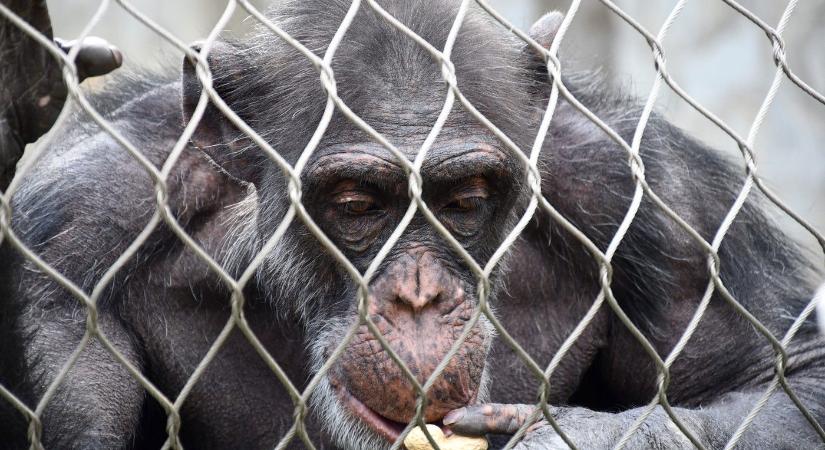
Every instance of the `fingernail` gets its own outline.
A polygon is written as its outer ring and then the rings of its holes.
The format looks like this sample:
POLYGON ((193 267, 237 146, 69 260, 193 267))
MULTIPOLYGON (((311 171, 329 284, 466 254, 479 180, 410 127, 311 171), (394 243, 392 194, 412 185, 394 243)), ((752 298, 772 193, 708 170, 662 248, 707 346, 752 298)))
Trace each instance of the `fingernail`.
POLYGON ((466 410, 465 408, 459 408, 461 409, 454 410, 449 413, 444 417, 442 421, 445 426, 449 426, 454 424, 463 418, 465 414, 466 410))
POLYGON ((111 53, 116 67, 114 68, 117 68, 121 66, 123 61, 123 57, 122 52, 118 49, 112 46, 109 49, 111 53))

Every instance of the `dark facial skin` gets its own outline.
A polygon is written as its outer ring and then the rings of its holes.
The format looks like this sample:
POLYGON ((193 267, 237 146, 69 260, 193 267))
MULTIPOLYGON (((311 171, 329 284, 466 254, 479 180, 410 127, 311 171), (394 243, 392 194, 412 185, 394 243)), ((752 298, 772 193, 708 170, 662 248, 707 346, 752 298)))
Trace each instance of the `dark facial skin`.
MULTIPOLYGON (((472 278, 465 266, 455 261, 455 257, 429 223, 419 218, 408 229, 403 238, 370 284, 368 313, 392 348, 408 366, 420 384, 425 382, 459 336, 474 310, 472 278)), ((342 146, 323 150, 307 171, 307 190, 314 193, 311 203, 321 226, 348 257, 357 263, 366 263, 399 221, 410 203, 406 190, 406 178, 401 166, 384 150, 372 145, 342 146)), ((494 218, 510 193, 505 182, 511 176, 503 167, 504 153, 489 144, 441 144, 421 171, 427 189, 424 198, 431 210, 450 232, 471 252, 478 253, 479 242, 490 240, 491 229, 484 226, 494 218)), ((409 422, 415 411, 415 391, 402 372, 383 350, 364 324, 332 371, 331 380, 336 389, 350 393, 383 417, 396 422, 409 422)), ((441 374, 430 392, 430 402, 425 412, 426 421, 435 421, 451 410, 475 401, 487 350, 480 325, 476 325, 457 355, 441 374)))
MULTIPOLYGON (((419 213, 415 217, 370 282, 368 313, 390 346, 408 366, 419 383, 425 383, 460 335, 475 309, 475 278, 445 241, 419 213)), ((305 171, 304 187, 310 212, 327 235, 360 270, 364 270, 399 222, 410 204, 405 173, 402 165, 389 151, 374 143, 333 144, 320 149, 305 171)), ((508 167, 508 154, 489 140, 469 136, 465 139, 438 140, 421 170, 425 188, 423 197, 433 214, 470 253, 481 260, 489 254, 489 242, 497 238, 495 228, 486 225, 509 214, 514 200, 514 175, 508 167)), ((340 359, 332 368, 329 381, 340 398, 388 439, 394 440, 398 431, 415 414, 416 396, 414 388, 366 326, 362 325, 340 359)), ((430 391, 424 419, 433 423, 453 409, 476 402, 490 339, 480 322, 474 327, 456 355, 439 376, 430 391)), ((327 357, 339 343, 330 341, 323 354, 327 357)), ((350 314, 354 311, 354 298, 345 298, 350 314)))
MULTIPOLYGON (((166 439, 170 422, 185 448, 272 448, 286 435, 298 449, 304 427, 316 448, 387 449, 415 411, 416 391, 364 326, 319 381, 303 411, 258 349, 266 351, 301 392, 358 319, 356 283, 298 219, 265 258, 244 292, 243 318, 262 347, 253 347, 236 325, 216 354, 209 352, 232 316, 231 294, 205 262, 165 226, 158 227, 98 300, 98 328, 129 363, 172 402, 184 391, 179 422, 171 421, 138 381, 96 338, 80 355, 42 415, 42 439, 46 449, 159 448, 166 439), (208 354, 213 358, 194 386, 187 383, 208 354), (304 415, 296 434, 295 416, 304 415)), ((155 210, 155 191, 141 166, 84 115, 76 113, 63 127, 13 198, 13 229, 30 248, 87 293, 142 231, 155 210)), ((209 108, 169 179, 169 209, 187 233, 235 277, 239 277, 280 224, 290 207, 287 180, 278 167, 214 107, 209 108)), ((418 212, 370 279, 367 314, 420 383, 428 379, 478 306, 477 279, 442 235, 418 212)), ((600 294, 599 267, 583 245, 541 208, 493 272, 489 301, 506 330, 542 368, 550 361, 600 294)), ((398 224, 411 201, 405 173, 397 158, 337 112, 301 175, 303 206, 328 237, 362 274, 398 224)), ((423 197, 430 210, 479 264, 485 264, 519 217, 527 198, 524 168, 516 156, 460 107, 456 107, 422 165, 423 197)), ((413 160, 440 110, 446 91, 439 68, 427 53, 364 6, 332 62, 339 94, 351 109, 413 160)), ((705 448, 722 448, 774 377, 774 349, 718 294, 679 358, 672 364, 667 397, 679 418, 705 448)), ((605 304, 553 372, 549 400, 555 420, 579 449, 610 449, 657 393, 657 373, 650 357, 605 304)), ((672 350, 695 311, 708 281, 705 250, 646 197, 613 260, 612 290, 620 306, 662 357, 672 350)), ((251 43, 216 42, 209 59, 217 94, 290 163, 297 162, 322 114, 326 98, 315 69, 287 44, 262 31, 251 43)), ((87 330, 86 312, 72 295, 23 259, 6 241, 0 249, 0 382, 33 409, 87 330)), ((607 248, 631 202, 635 186, 624 151, 565 101, 560 101, 538 159, 542 196, 601 249, 607 248)), ((533 411, 539 383, 511 349, 481 321, 431 388, 425 419, 453 431, 470 434, 512 434, 533 411)), ((522 149, 529 149, 550 94, 542 58, 474 9, 458 36, 452 58, 463 94, 522 149)), ((719 254, 724 285, 776 336, 782 336, 813 294, 814 265, 770 219, 763 199, 754 193, 731 228, 719 254)), ((742 171, 656 114, 648 122, 640 152, 648 185, 703 236, 712 236, 741 188, 742 171)), ((198 102, 201 86, 190 63, 177 74, 123 80, 91 101, 157 166, 162 165, 198 102)), ((743 448, 817 448, 819 435, 785 393, 774 394, 740 441, 743 448)), ((817 422, 825 420, 825 342, 807 322, 788 348, 787 380, 817 422)), ((340 0, 296 0, 279 7, 275 20, 313 51, 325 48, 351 2, 340 0)), ((638 102, 609 91, 606 83, 565 79, 573 95, 627 140, 635 133, 638 102)), ((384 0, 380 4, 441 49, 459 3, 440 0, 384 0)), ((687 448, 691 445, 659 408, 650 415, 625 448, 687 448)), ((8 402, 0 401, 0 448, 27 448, 28 424, 8 402)), ((530 428, 516 450, 568 448, 543 419, 530 428)), ((561 16, 548 15, 530 33, 547 47, 561 16)), ((490 436, 492 449, 503 447, 501 436, 490 436)))
MULTIPOLYGON (((360 258, 371 249, 377 250, 378 239, 394 228, 405 212, 410 202, 407 192, 407 178, 402 167, 388 151, 373 144, 357 146, 342 145, 324 149, 307 169, 306 191, 310 193, 312 209, 319 222, 345 253, 358 263, 360 258)), ((508 157, 502 150, 488 144, 480 142, 476 144, 460 143, 448 143, 433 151, 421 171, 425 187, 423 199, 438 219, 469 251, 478 251, 479 243, 489 241, 489 230, 483 226, 512 201, 513 174, 509 173, 505 164, 508 157)), ((433 235, 433 230, 427 230, 428 235, 433 235)))

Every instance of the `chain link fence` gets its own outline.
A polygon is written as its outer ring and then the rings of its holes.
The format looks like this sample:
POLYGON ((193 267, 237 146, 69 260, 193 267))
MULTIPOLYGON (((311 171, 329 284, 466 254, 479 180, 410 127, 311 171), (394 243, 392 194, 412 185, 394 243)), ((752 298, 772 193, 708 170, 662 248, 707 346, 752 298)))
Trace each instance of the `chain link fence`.
POLYGON ((41 416, 85 348, 94 340, 102 344, 161 406, 167 415, 168 438, 162 448, 180 448, 181 406, 233 331, 239 329, 287 390, 294 404, 294 422, 275 448, 281 449, 298 439, 309 448, 316 448, 303 423, 309 411, 308 399, 361 326, 366 325, 417 391, 417 414, 391 448, 399 448, 408 432, 417 425, 425 429, 423 415, 428 391, 480 319, 485 316, 496 329, 500 338, 517 354, 541 386, 536 411, 514 436, 506 448, 514 446, 532 424, 543 419, 550 423, 572 449, 576 446, 556 423, 547 401, 555 369, 605 303, 646 351, 658 371, 657 393, 614 447, 622 448, 656 408, 662 408, 686 437, 698 448, 705 448, 673 410, 668 400, 669 370, 695 332, 714 294, 719 295, 769 341, 775 353, 775 374, 771 383, 727 442, 726 450, 734 447, 776 390, 784 391, 825 441, 825 432, 787 382, 788 346, 814 308, 812 301, 782 336, 775 336, 730 294, 720 276, 719 248, 747 198, 756 189, 808 231, 825 250, 825 238, 766 187, 758 174, 753 152, 757 134, 782 82, 791 83, 824 106, 825 97, 798 77, 789 66, 783 35, 798 1, 789 1, 779 22, 770 25, 734 0, 722 1, 765 33, 765 50, 772 49, 777 72, 747 135, 740 134, 683 90, 668 72, 663 42, 688 1, 679 0, 657 31, 647 30, 611 0, 599 2, 635 30, 649 44, 655 77, 632 140, 628 143, 604 121, 587 109, 565 86, 557 53, 568 29, 573 22, 582 1, 572 0, 552 45, 546 49, 510 23, 484 0, 463 0, 444 48, 435 48, 386 11, 375 0, 354 1, 324 55, 319 55, 282 30, 247 0, 231 0, 198 53, 176 37, 174 31, 165 29, 126 0, 103 1, 78 38, 82 41, 110 7, 120 7, 185 54, 194 65, 203 90, 194 114, 162 167, 153 164, 90 104, 79 84, 74 50, 64 54, 53 42, 0 3, 0 13, 43 46, 60 63, 70 98, 102 129, 109 133, 143 168, 154 184, 156 209, 146 228, 106 272, 89 293, 53 268, 21 241, 11 224, 11 199, 20 182, 48 146, 48 140, 34 148, 12 183, 0 196, 0 238, 71 293, 86 309, 86 330, 79 344, 35 405, 28 405, 16 397, 8 387, 0 386, 0 396, 29 421, 28 437, 32 450, 41 448, 41 416), (162 223, 205 262, 231 292, 232 315, 177 397, 168 397, 114 346, 98 324, 98 301, 114 279, 162 223), (288 190, 291 204, 283 220, 239 278, 233 277, 188 234, 170 210, 168 184, 171 171, 192 136, 210 101, 289 176, 288 190), (359 319, 305 388, 299 389, 251 329, 243 313, 246 300, 244 290, 269 252, 273 250, 293 221, 301 221, 349 274, 358 288, 357 298, 359 319), (417 213, 423 215, 472 270, 478 282, 478 306, 456 342, 428 380, 421 384, 388 344, 367 312, 368 286, 376 271, 417 213), (365 272, 360 272, 321 230, 302 204, 301 176, 336 110, 396 156, 407 172, 411 202, 402 220, 365 272), (421 167, 455 105, 460 105, 499 138, 524 165, 531 197, 526 211, 486 264, 480 265, 438 220, 422 198, 421 167), (514 340, 493 313, 487 299, 491 291, 490 275, 538 211, 543 211, 587 248, 599 267, 601 289, 588 311, 546 367, 541 365, 514 340), (315 68, 328 97, 323 117, 296 164, 292 165, 225 104, 214 89, 207 54, 236 10, 242 10, 300 52, 315 68), (412 162, 395 145, 350 110, 337 94, 332 61, 358 10, 370 7, 392 25, 418 43, 440 65, 446 89, 441 113, 412 162), (660 92, 668 88, 728 136, 739 148, 748 173, 737 197, 711 240, 706 240, 651 189, 646 180, 644 164, 639 154, 642 136, 660 92), (701 300, 676 346, 663 359, 616 301, 611 286, 613 272, 611 261, 636 216, 643 198, 650 200, 694 239, 706 252, 708 281, 701 300), (628 169, 636 185, 631 204, 609 245, 602 250, 555 209, 541 193, 537 161, 560 98, 579 110, 627 153, 628 169), (458 85, 451 55, 453 44, 470 5, 474 3, 544 57, 553 88, 531 150, 520 148, 466 99, 458 85))

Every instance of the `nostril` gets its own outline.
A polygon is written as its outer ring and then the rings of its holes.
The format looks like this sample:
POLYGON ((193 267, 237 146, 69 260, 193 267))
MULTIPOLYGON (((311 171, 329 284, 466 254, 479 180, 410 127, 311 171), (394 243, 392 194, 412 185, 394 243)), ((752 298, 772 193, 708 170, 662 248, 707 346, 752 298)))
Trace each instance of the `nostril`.
POLYGON ((442 299, 440 292, 435 294, 421 293, 417 295, 397 295, 394 300, 397 304, 408 306, 415 312, 420 312, 429 306, 436 306, 442 299))
POLYGON ((442 299, 441 291, 426 293, 422 293, 418 296, 416 304, 412 306, 418 311, 422 310, 429 306, 435 306, 439 304, 442 299))
POLYGON ((447 286, 441 273, 435 274, 425 271, 418 271, 414 273, 407 273, 405 277, 400 276, 389 285, 383 288, 383 295, 377 295, 387 300, 387 304, 393 303, 399 306, 403 304, 412 308, 414 312, 419 312, 431 305, 442 304, 450 300, 454 291, 447 286))

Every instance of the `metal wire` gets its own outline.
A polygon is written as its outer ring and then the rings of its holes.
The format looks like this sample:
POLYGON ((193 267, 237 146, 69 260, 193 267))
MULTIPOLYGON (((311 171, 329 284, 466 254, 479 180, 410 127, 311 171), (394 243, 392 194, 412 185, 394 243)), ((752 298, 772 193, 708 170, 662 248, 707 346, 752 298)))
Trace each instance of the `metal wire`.
MULTIPOLYGON (((787 348, 815 305, 809 303, 780 340, 737 301, 720 278, 719 248, 754 186, 825 247, 825 238, 762 183, 753 154, 755 139, 782 81, 786 78, 812 98, 825 105, 825 97, 800 79, 790 68, 782 35, 798 2, 790 0, 776 28, 772 28, 753 13, 733 0, 722 1, 765 32, 772 46, 776 74, 746 138, 688 95, 667 71, 663 40, 688 0, 678 0, 655 36, 610 0, 599 1, 644 37, 651 48, 656 76, 630 143, 578 100, 564 84, 557 55, 561 43, 580 6, 580 0, 573 0, 550 47, 544 48, 505 19, 484 0, 474 2, 544 58, 552 90, 530 152, 523 151, 472 104, 460 90, 450 54, 471 2, 462 0, 444 48, 438 50, 382 8, 376 0, 354 0, 324 54, 319 56, 280 28, 246 0, 229 0, 223 13, 197 52, 126 0, 117 0, 118 6, 184 53, 193 65, 203 89, 193 115, 161 167, 157 167, 95 110, 79 88, 75 61, 80 45, 67 54, 1 3, 0 14, 46 48, 61 68, 72 101, 139 163, 154 185, 156 205, 149 222, 88 293, 56 270, 22 242, 11 226, 11 197, 48 146, 49 140, 34 148, 12 184, 0 196, 0 244, 3 240, 79 301, 86 313, 85 333, 33 409, 0 384, 0 398, 10 403, 27 421, 30 449, 42 449, 42 415, 86 347, 94 341, 98 341, 161 406, 167 414, 167 439, 162 448, 180 449, 181 406, 236 327, 240 330, 286 390, 294 404, 294 423, 274 448, 284 448, 297 437, 308 448, 316 448, 304 425, 309 398, 361 326, 366 326, 416 391, 416 415, 391 448, 398 449, 412 428, 421 427, 434 448, 438 445, 423 425, 428 392, 480 319, 485 317, 540 384, 535 411, 504 448, 513 448, 535 422, 545 419, 571 449, 577 447, 554 418, 547 402, 555 369, 606 303, 647 353, 657 370, 657 393, 615 444, 622 449, 656 409, 660 407, 697 449, 705 446, 679 418, 667 399, 669 371, 694 334, 714 294, 719 294, 770 343, 776 355, 774 379, 725 445, 732 450, 775 391, 781 387, 825 442, 825 432, 790 386, 784 374, 788 369, 787 348), (202 260, 231 293, 232 314, 175 399, 167 397, 117 349, 99 326, 97 301, 161 223, 169 228, 186 247, 202 260), (168 179, 210 102, 263 152, 287 176, 290 205, 282 221, 237 279, 215 260, 181 227, 168 204, 168 179), (303 390, 299 390, 251 329, 244 315, 244 289, 295 219, 300 220, 349 275, 357 288, 358 319, 303 390), (385 340, 368 314, 368 284, 417 213, 422 215, 461 258, 478 280, 478 307, 456 341, 429 378, 421 384, 385 340), (363 274, 337 248, 307 212, 301 198, 301 174, 322 139, 336 110, 393 154, 408 175, 410 202, 402 219, 363 274), (497 137, 523 165, 530 199, 526 210, 485 265, 480 265, 438 220, 423 199, 422 165, 457 102, 497 137), (295 165, 291 165, 225 103, 212 86, 212 74, 206 57, 238 6, 313 64, 326 95, 325 112, 295 165), (506 330, 489 306, 490 275, 540 209, 586 248, 599 268, 600 291, 587 312, 543 369, 506 330), (368 7, 423 48, 440 67, 445 89, 442 110, 412 162, 391 142, 354 113, 338 95, 332 61, 358 10, 368 7), (732 139, 741 150, 747 177, 710 243, 657 195, 646 181, 644 165, 639 153, 642 137, 663 83, 732 139), (613 271, 611 261, 634 221, 645 197, 683 229, 707 255, 708 283, 693 315, 673 349, 663 360, 643 333, 632 322, 616 300, 611 287, 613 271), (634 181, 634 195, 617 229, 604 251, 560 213, 541 193, 541 177, 537 166, 560 96, 607 134, 627 155, 628 173, 634 181)), ((103 0, 77 39, 81 42, 107 11, 111 2, 103 0)), ((66 108, 57 121, 57 128, 67 119, 66 108)))

